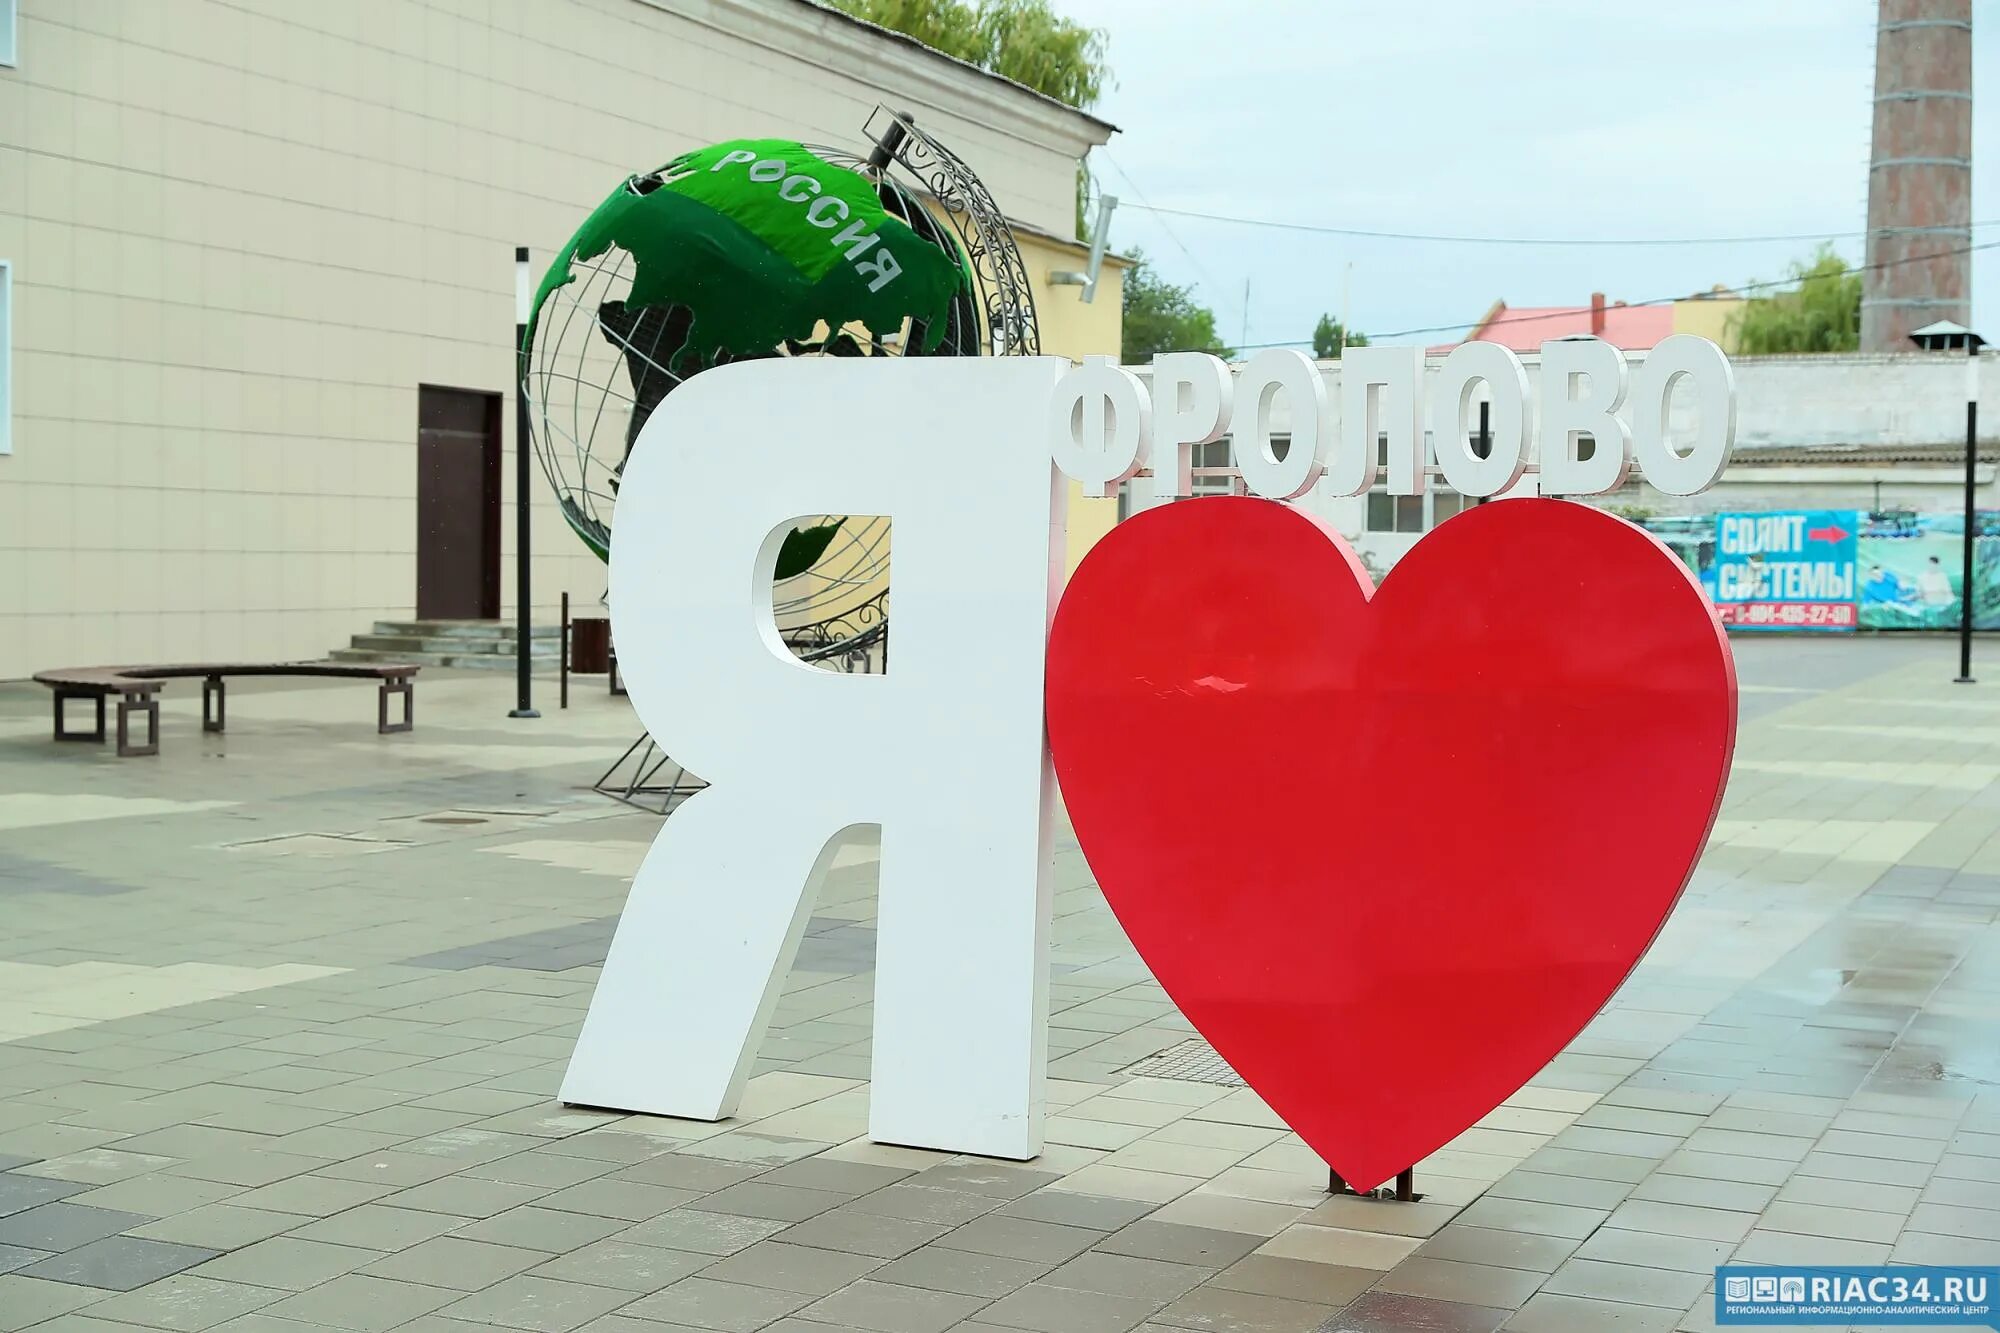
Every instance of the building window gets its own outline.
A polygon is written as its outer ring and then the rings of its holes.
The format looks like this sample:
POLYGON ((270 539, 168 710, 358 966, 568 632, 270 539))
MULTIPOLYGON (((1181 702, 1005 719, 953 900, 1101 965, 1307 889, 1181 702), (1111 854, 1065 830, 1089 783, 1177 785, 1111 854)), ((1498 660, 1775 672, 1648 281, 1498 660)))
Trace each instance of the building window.
MULTIPOLYGON (((11 322, 12 272, 10 262, 0 258, 0 456, 12 453, 11 438, 12 413, 11 390, 11 322)), ((0 0, 0 5, 4 5, 7 0, 0 0)))
POLYGON ((1370 491, 1367 500, 1366 529, 1371 532, 1420 533, 1426 530, 1424 520, 1425 496, 1394 496, 1382 490, 1370 491))
POLYGON ((1454 491, 1432 490, 1421 496, 1394 496, 1381 488, 1368 493, 1366 504, 1365 531, 1379 533, 1421 534, 1459 512, 1472 501, 1454 491))
MULTIPOLYGON (((1225 435, 1217 440, 1192 447, 1190 452, 1191 482, 1191 497, 1236 494, 1241 473, 1232 459, 1232 437, 1225 435)), ((1122 522, 1134 512, 1131 481, 1120 484, 1117 494, 1117 520, 1122 522)), ((1271 452, 1280 463, 1289 455, 1290 435, 1275 434, 1271 435, 1271 452)))
POLYGON ((0 0, 0 66, 13 67, 17 65, 16 35, 18 26, 17 0, 0 0))
POLYGON ((1226 435, 1216 440, 1193 447, 1191 461, 1196 474, 1192 479, 1191 494, 1196 497, 1210 495, 1226 495, 1232 493, 1231 458, 1231 437, 1226 435), (1200 475, 1204 469, 1217 470, 1215 475, 1200 475))
MULTIPOLYGON (((1227 435, 1193 449, 1192 466, 1196 473, 1192 480, 1191 492, 1194 496, 1239 494, 1238 484, 1242 475, 1233 458, 1233 437, 1227 435), (1203 468, 1211 471, 1210 475, 1200 475, 1203 468)), ((1289 455, 1290 435, 1273 433, 1270 438, 1271 454, 1280 463, 1289 455)))

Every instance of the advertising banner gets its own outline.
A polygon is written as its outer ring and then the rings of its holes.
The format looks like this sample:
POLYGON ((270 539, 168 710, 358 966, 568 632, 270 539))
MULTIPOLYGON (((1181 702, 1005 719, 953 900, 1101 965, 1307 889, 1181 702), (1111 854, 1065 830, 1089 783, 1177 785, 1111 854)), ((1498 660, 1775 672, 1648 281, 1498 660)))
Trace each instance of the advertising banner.
MULTIPOLYGON (((1869 629, 1955 629, 1960 623, 1964 520, 1962 514, 1879 513, 1868 516, 1858 544, 1860 624, 1869 629)), ((1976 629, 2000 628, 2000 512, 1980 510, 1974 569, 1976 629)))
POLYGON ((1685 516, 1660 516, 1648 515, 1638 520, 1642 526, 1671 550, 1696 576, 1712 604, 1716 594, 1716 523, 1713 515, 1685 516))
POLYGON ((1712 593, 1722 624, 1733 629, 1848 631, 1857 627, 1856 556, 1861 514, 1851 509, 1717 514, 1712 593))

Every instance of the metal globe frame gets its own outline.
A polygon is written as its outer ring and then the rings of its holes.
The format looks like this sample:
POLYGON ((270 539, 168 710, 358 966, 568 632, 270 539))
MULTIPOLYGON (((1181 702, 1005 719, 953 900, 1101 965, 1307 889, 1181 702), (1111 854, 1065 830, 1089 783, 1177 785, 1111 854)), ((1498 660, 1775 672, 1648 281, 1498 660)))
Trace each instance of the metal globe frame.
MULTIPOLYGON (((633 256, 615 247, 595 260, 575 263, 576 280, 552 292, 539 316, 524 386, 535 452, 569 526, 601 556, 609 552, 619 476, 645 418, 684 379, 666 365, 682 345, 675 335, 678 306, 625 313, 618 293, 630 287, 633 256), (596 454, 622 424, 627 440, 615 464, 596 454)), ((886 210, 941 247, 962 250, 972 279, 970 289, 952 302, 942 339, 926 354, 906 318, 901 329, 880 334, 855 327, 828 329, 814 341, 786 343, 763 355, 774 357, 836 355, 1039 355, 1040 337, 1029 277, 1011 228, 984 184, 958 156, 901 113, 879 106, 864 128, 875 144, 865 156, 821 145, 806 145, 815 155, 873 180, 886 210)), ((823 516, 837 526, 809 567, 777 582, 772 601, 782 638, 800 660, 829 669, 868 672, 886 670, 889 638, 889 521, 881 517, 823 516)), ((661 813, 702 784, 641 735, 596 783, 598 791, 661 813)))

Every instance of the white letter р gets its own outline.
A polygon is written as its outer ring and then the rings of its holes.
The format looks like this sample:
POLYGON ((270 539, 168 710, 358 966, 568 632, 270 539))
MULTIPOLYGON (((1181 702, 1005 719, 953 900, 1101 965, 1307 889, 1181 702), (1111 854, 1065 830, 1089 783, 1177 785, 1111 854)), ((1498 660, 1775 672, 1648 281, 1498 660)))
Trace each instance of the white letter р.
POLYGON ((1151 364, 1152 495, 1163 500, 1192 494, 1192 447, 1217 440, 1229 430, 1232 411, 1234 378, 1227 364, 1210 354, 1191 352, 1156 353, 1151 364))
POLYGON ((1063 542, 1064 496, 1044 444, 1049 397, 1067 363, 1055 358, 803 358, 735 363, 697 375, 668 396, 643 428, 622 481, 611 561, 611 614, 631 704, 662 750, 712 784, 674 810, 639 869, 561 1089, 563 1102, 713 1121, 733 1114, 840 835, 861 825, 882 828, 869 1134, 878 1141, 1016 1159, 1039 1153, 1044 1109, 1052 778, 1042 738, 1043 661, 1063 542), (782 643, 772 612, 772 575, 783 538, 800 520, 823 513, 890 516, 897 653, 890 674, 849 674, 801 664, 782 643), (934 422, 949 418, 956 448, 982 461, 977 485, 939 466, 934 422))

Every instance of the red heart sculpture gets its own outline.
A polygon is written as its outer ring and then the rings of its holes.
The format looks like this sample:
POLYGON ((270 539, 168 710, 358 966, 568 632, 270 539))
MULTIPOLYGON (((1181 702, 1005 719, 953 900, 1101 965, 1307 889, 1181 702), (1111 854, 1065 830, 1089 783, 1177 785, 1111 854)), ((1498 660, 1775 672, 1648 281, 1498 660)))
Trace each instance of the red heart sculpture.
POLYGON ((1605 512, 1561 500, 1517 499, 1470 508, 1420 540, 1377 591, 1342 538, 1300 511, 1264 500, 1210 497, 1142 512, 1100 540, 1070 581, 1052 627, 1047 674, 1048 733, 1065 801, 1090 868, 1133 943, 1183 1013, 1277 1114, 1352 1185, 1370 1188, 1439 1149, 1518 1089, 1584 1027, 1637 963, 1688 880, 1716 815, 1733 748, 1736 702, 1731 652, 1713 611, 1691 574, 1649 534, 1605 512))

